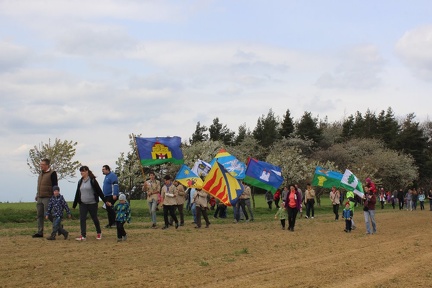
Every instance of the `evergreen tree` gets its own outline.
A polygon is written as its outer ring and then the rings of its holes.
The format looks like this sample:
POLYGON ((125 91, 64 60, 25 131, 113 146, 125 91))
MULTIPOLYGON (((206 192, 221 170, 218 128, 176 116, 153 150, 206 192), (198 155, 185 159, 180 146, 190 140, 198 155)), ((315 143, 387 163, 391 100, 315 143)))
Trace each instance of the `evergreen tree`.
POLYGON ((287 109, 286 113, 283 119, 279 133, 282 136, 280 137, 286 138, 290 137, 290 136, 294 131, 294 123, 292 117, 291 117, 289 109, 287 109))
POLYGON ((386 112, 383 109, 380 113, 377 119, 377 133, 380 139, 385 143, 388 148, 392 149, 396 149, 396 141, 400 128, 398 121, 396 120, 392 109, 389 107, 386 112))
POLYGON ((227 125, 224 125, 219 122, 219 118, 217 117, 213 120, 213 124, 209 127, 210 140, 215 141, 221 141, 226 145, 231 145, 233 142, 235 133, 229 129, 228 129, 227 125))
POLYGON ((241 124, 238 129, 238 134, 235 138, 234 143, 236 145, 238 145, 244 141, 244 140, 247 136, 251 136, 251 134, 250 130, 246 127, 246 123, 241 124))
POLYGON ((322 131, 319 126, 317 118, 313 118, 311 112, 305 112, 302 117, 301 119, 297 124, 296 134, 302 139, 306 139, 305 140, 309 139, 314 141, 316 146, 322 139, 322 131))
POLYGON ((260 145, 266 148, 270 147, 274 141, 278 140, 280 137, 278 130, 279 125, 280 125, 278 120, 275 116, 271 108, 266 116, 262 115, 257 121, 257 125, 253 131, 253 135, 260 145))
POLYGON ((342 125, 342 137, 344 140, 348 140, 352 138, 353 136, 354 119, 353 115, 349 115, 347 119, 345 119, 342 125))
POLYGON ((426 159, 427 151, 427 139, 422 128, 420 127, 419 123, 414 121, 415 116, 414 113, 409 113, 401 126, 401 130, 398 136, 397 142, 398 150, 405 152, 403 153, 411 154, 415 161, 419 169, 420 178, 430 176, 427 173, 427 169, 426 164, 429 159, 426 159))
POLYGON ((195 143, 206 141, 208 140, 208 135, 204 133, 208 131, 208 128, 205 126, 201 126, 200 122, 198 120, 195 131, 192 135, 192 136, 189 140, 189 141, 191 145, 195 143))

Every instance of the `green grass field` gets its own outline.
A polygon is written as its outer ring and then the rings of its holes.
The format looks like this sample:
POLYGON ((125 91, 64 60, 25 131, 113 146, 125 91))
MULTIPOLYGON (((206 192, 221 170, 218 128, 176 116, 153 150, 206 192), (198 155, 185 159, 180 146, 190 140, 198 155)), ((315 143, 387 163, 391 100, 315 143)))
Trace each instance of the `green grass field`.
MULTIPOLYGON (((36 202, 24 202, 22 203, 0 203, 0 223, 2 223, 2 227, 0 229, 0 233, 4 235, 6 230, 13 227, 18 228, 35 228, 36 222, 36 202)), ((254 199, 255 201, 254 215, 257 221, 270 221, 276 212, 276 208, 273 202, 273 209, 269 210, 264 198, 264 195, 255 195, 254 199)), ((132 218, 132 223, 140 223, 149 221, 149 210, 146 200, 132 200, 131 202, 132 218)), ((329 200, 327 197, 322 199, 322 207, 318 207, 315 204, 315 214, 318 215, 325 213, 331 213, 331 209, 329 200)), ((72 209, 72 202, 68 202, 69 207, 71 208, 73 221, 68 222, 68 226, 79 225, 79 209, 72 209)), ((103 203, 99 202, 99 216, 102 223, 106 220, 106 213, 101 207, 103 203)), ((163 215, 161 208, 157 213, 158 221, 161 221, 163 215)), ((186 212, 186 221, 192 221, 192 213, 186 212)), ((231 219, 233 215, 231 207, 228 207, 228 219, 231 219)), ((227 221, 227 219, 221 219, 219 220, 213 219, 217 222, 223 223, 227 221)), ((212 213, 210 209, 209 214, 211 217, 212 213)))

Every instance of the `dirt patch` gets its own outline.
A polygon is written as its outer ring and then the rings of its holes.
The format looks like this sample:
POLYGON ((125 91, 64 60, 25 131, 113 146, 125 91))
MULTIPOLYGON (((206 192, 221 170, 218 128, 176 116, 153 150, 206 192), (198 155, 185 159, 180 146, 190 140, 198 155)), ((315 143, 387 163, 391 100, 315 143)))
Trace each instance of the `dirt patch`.
MULTIPOLYGON (((115 229, 103 230, 103 239, 99 241, 95 239, 92 223, 88 221, 88 240, 82 243, 72 240, 48 241, 44 239, 32 239, 29 235, 1 237, 0 287, 87 287, 113 287, 117 286, 138 287, 238 287, 243 284, 248 287, 431 287, 432 273, 428 266, 432 258, 431 223, 432 211, 421 211, 377 210, 378 234, 366 236, 362 212, 356 212, 355 219, 358 228, 350 234, 343 232, 344 226, 343 220, 334 221, 332 215, 322 215, 314 219, 298 219, 295 233, 280 229, 278 220, 258 219, 254 222, 233 224, 232 219, 214 220, 209 229, 194 229, 190 222, 176 231, 173 227, 167 230, 150 229, 148 223, 135 223, 125 226, 129 237, 126 242, 117 243, 115 229)), ((72 237, 79 236, 78 226, 69 229, 72 237)))

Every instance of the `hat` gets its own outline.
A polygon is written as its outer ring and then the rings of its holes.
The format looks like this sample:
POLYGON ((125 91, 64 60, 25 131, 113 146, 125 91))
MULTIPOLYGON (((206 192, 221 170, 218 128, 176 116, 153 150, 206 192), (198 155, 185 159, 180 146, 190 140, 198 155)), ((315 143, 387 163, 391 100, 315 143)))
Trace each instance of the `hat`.
POLYGON ((126 196, 125 194, 120 194, 119 199, 119 201, 127 201, 126 196))
POLYGON ((348 205, 350 205, 350 202, 348 200, 345 204, 345 206, 348 205))
POLYGON ((59 186, 53 186, 53 192, 56 191, 60 191, 60 190, 59 186))

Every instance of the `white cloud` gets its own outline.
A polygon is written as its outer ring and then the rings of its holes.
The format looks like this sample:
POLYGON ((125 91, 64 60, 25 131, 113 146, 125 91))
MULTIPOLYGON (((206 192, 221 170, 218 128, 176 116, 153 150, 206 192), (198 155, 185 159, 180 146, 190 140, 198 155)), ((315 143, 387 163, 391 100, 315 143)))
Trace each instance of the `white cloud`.
POLYGON ((25 47, 16 44, 9 41, 0 41, 0 73, 8 72, 14 70, 23 66, 29 59, 31 55, 31 51, 25 47))
POLYGON ((406 32, 398 41, 395 48, 397 53, 402 60, 413 72, 415 76, 426 81, 432 80, 432 25, 429 25, 416 28, 406 32))
POLYGON ((337 64, 332 71, 328 71, 322 74, 317 80, 316 85, 321 88, 357 89, 371 89, 381 85, 380 73, 382 72, 385 62, 377 47, 372 45, 363 45, 361 46, 354 47, 343 52, 335 60, 337 64))

